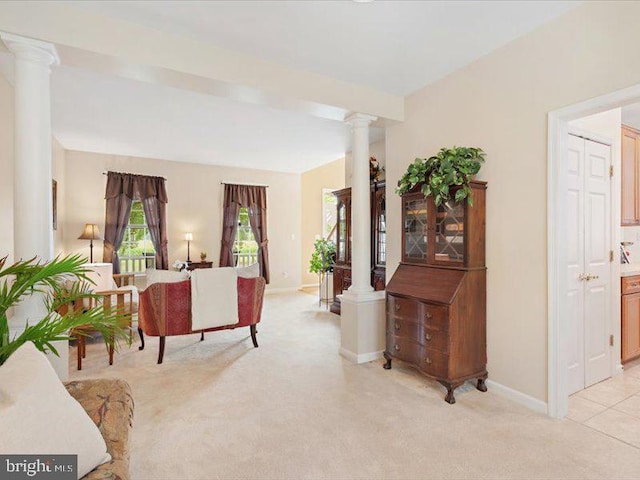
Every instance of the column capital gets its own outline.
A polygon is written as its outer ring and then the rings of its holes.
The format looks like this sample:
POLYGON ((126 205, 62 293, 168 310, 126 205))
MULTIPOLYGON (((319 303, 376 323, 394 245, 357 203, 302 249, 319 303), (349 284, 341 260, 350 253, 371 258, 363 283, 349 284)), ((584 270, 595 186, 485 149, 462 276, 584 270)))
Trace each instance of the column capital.
POLYGON ((30 61, 47 66, 60 64, 60 60, 56 49, 53 44, 4 32, 0 32, 0 38, 9 50, 18 58, 30 61))
POLYGON ((374 121, 377 120, 377 117, 366 114, 358 113, 353 113, 344 118, 344 122, 348 124, 353 128, 359 127, 363 127, 367 126, 374 121))

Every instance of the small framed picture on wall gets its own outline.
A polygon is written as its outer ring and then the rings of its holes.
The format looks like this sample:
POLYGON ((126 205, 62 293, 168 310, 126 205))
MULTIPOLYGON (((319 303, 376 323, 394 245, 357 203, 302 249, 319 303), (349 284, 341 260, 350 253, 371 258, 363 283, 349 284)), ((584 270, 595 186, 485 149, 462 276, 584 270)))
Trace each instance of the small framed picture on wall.
POLYGON ((57 230, 57 182, 54 178, 52 181, 52 206, 53 226, 53 230, 57 230))

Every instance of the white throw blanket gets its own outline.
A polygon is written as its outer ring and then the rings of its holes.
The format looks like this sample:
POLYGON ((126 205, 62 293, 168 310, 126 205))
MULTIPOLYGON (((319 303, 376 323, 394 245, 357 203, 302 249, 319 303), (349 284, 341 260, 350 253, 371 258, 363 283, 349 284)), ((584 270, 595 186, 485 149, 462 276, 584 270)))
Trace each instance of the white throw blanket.
POLYGON ((234 268, 230 267, 195 270, 191 274, 192 332, 222 326, 233 325, 239 322, 238 311, 237 274, 234 268))

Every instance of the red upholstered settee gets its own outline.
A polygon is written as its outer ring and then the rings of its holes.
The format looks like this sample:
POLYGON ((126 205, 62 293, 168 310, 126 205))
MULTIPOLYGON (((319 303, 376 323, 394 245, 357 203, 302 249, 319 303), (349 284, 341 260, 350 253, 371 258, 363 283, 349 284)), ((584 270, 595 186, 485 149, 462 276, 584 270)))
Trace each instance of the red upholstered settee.
POLYGON ((144 349, 144 334, 160 337, 158 363, 162 364, 166 336, 171 336, 201 333, 201 340, 204 340, 204 332, 244 327, 249 326, 254 347, 258 348, 256 324, 260 321, 266 281, 262 277, 254 278, 246 278, 238 277, 237 281, 238 295, 238 307, 239 323, 231 325, 195 331, 191 331, 191 284, 190 280, 173 283, 154 283, 139 293, 138 330, 141 340, 140 350, 144 349))

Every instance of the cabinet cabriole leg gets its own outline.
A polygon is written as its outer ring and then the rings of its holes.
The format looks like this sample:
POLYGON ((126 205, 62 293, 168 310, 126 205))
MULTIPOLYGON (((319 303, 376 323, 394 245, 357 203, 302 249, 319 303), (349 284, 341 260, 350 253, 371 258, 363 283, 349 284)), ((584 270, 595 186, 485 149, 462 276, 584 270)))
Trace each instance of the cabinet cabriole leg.
POLYGON ((388 370, 392 368, 392 359, 390 355, 385 351, 383 354, 384 358, 385 358, 386 362, 383 366, 383 368, 388 370))

